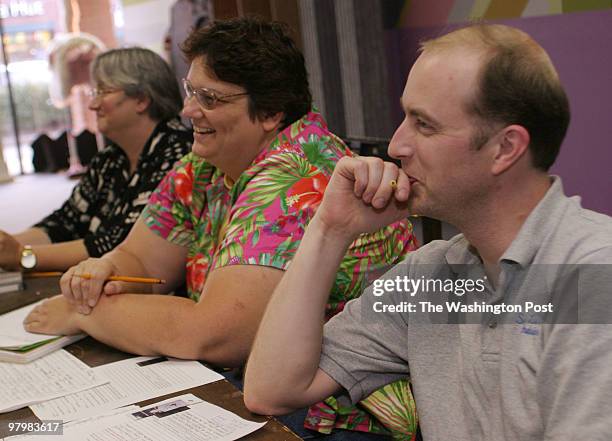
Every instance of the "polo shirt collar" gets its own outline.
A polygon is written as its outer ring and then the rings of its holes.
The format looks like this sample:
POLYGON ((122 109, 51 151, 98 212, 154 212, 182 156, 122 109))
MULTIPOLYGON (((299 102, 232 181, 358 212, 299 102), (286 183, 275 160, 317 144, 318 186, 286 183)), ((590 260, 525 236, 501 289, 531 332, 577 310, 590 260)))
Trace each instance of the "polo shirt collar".
POLYGON ((564 193, 562 183, 560 177, 556 176, 551 176, 552 184, 545 195, 531 212, 523 224, 514 240, 500 258, 500 262, 504 261, 515 262, 522 266, 531 264, 537 252, 541 247, 543 242, 550 231, 556 228, 559 223, 563 221, 563 212, 567 206, 568 200, 564 193))
POLYGON ((477 264, 481 263, 480 257, 475 249, 470 244, 464 236, 461 234, 451 239, 452 243, 448 249, 445 255, 446 260, 449 265, 454 265, 477 264))
MULTIPOLYGON (((552 184, 545 195, 532 211, 527 218, 509 247, 501 256, 500 261, 516 262, 522 266, 531 263, 542 242, 549 231, 562 221, 562 214, 567 204, 568 199, 564 194, 561 179, 557 176, 551 176, 552 184)), ((476 250, 472 247, 464 236, 461 234, 451 239, 451 244, 445 255, 447 263, 451 265, 480 264, 481 260, 476 250)))

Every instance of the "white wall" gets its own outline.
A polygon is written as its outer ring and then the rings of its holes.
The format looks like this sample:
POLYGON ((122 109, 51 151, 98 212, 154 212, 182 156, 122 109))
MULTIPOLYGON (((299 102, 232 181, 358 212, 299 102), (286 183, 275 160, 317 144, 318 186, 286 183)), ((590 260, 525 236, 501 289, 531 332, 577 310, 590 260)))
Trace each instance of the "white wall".
POLYGON ((156 52, 165 58, 165 54, 163 48, 164 39, 169 27, 170 19, 170 9, 175 0, 145 0, 136 1, 123 0, 123 14, 124 18, 122 46, 139 46, 148 48, 156 52))

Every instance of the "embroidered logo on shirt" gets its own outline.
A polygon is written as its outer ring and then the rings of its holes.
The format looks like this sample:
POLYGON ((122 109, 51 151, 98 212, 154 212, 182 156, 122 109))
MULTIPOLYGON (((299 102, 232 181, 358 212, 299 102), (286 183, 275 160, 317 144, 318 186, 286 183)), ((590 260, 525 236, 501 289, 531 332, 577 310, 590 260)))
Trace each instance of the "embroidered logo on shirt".
POLYGON ((543 314, 539 313, 518 313, 515 322, 516 324, 521 325, 520 329, 520 333, 523 334, 537 336, 540 332, 540 326, 543 322, 543 314))

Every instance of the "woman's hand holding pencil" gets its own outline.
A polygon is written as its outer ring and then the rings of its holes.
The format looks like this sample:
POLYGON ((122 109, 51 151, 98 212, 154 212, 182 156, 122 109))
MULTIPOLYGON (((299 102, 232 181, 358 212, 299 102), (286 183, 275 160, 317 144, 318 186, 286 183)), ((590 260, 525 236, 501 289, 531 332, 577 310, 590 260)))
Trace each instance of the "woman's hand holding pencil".
POLYGON ((68 302, 75 306, 78 312, 88 315, 96 305, 102 294, 111 295, 127 292, 150 292, 152 284, 166 283, 164 280, 135 276, 129 276, 119 275, 109 259, 101 258, 90 258, 67 270, 61 277, 60 284, 62 293, 68 302))

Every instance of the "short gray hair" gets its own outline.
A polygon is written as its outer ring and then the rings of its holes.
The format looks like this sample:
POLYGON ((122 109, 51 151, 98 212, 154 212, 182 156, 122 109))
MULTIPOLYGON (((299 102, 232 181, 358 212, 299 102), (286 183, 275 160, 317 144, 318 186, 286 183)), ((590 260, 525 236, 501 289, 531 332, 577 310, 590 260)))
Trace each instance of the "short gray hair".
POLYGON ((151 101, 147 111, 150 117, 154 120, 159 121, 175 117, 182 108, 182 99, 177 81, 170 67, 159 55, 148 49, 136 47, 109 50, 97 56, 91 66, 91 76, 97 87, 119 88, 128 96, 135 97, 148 97, 151 101))

